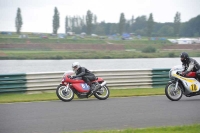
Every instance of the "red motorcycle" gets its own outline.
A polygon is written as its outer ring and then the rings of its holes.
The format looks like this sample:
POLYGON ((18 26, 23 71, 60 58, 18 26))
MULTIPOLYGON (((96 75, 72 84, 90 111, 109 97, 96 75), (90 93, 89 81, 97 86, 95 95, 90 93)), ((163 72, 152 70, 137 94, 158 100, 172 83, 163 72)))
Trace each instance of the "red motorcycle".
POLYGON ((102 100, 104 100, 108 98, 110 94, 109 88, 106 85, 106 81, 103 80, 103 78, 98 77, 96 80, 92 81, 92 85, 95 86, 99 84, 100 84, 101 88, 96 91, 95 92, 90 89, 90 85, 89 87, 81 78, 78 78, 72 79, 71 76, 73 74, 72 72, 68 72, 63 75, 62 83, 57 87, 56 91, 57 97, 61 100, 65 102, 71 101, 74 97, 74 94, 76 94, 78 98, 88 98, 92 96, 93 94, 97 99, 102 100))

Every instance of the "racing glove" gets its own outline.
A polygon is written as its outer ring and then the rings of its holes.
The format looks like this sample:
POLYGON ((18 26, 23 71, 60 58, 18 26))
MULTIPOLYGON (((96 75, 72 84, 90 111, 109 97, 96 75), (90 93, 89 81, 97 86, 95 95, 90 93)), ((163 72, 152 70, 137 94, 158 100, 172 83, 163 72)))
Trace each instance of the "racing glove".
POLYGON ((77 76, 73 76, 71 77, 72 79, 77 78, 77 76))
POLYGON ((184 71, 183 73, 182 71, 182 76, 186 76, 189 72, 190 71, 184 71))
POLYGON ((181 75, 184 76, 186 75, 185 72, 182 72, 181 75))

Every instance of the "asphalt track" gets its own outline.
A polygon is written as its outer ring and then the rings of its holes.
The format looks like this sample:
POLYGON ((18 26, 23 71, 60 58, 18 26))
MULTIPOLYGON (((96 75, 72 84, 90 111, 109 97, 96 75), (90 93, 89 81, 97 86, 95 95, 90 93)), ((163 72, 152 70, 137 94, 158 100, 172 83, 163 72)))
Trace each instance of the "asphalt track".
POLYGON ((0 133, 56 133, 77 131, 96 130, 118 129, 133 128, 141 128, 158 126, 170 126, 200 123, 200 96, 197 96, 189 98, 183 97, 179 102, 173 102, 167 99, 166 96, 151 96, 147 97, 139 97, 117 98, 110 98, 103 101, 95 99, 78 100, 74 100, 70 102, 55 101, 41 102, 22 103, 6 104, 0 104, 0 133))

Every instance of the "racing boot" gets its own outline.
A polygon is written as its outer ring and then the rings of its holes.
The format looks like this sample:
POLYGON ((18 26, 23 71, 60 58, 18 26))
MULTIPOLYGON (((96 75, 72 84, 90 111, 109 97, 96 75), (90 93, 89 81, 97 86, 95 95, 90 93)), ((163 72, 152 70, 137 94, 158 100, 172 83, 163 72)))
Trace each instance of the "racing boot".
POLYGON ((90 84, 90 89, 92 93, 95 89, 95 84, 91 83, 93 84, 90 84))

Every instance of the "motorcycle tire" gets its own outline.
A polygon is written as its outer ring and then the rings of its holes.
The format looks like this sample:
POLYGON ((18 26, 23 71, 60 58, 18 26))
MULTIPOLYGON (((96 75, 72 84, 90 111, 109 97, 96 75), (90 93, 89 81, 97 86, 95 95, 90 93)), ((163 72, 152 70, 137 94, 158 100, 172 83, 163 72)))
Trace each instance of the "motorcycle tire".
POLYGON ((95 97, 100 100, 105 100, 109 97, 110 93, 109 88, 106 86, 104 86, 95 93, 94 94, 95 97), (105 96, 104 93, 104 92, 106 92, 105 96))
POLYGON ((69 87, 67 92, 63 90, 65 89, 63 88, 67 87, 63 85, 59 85, 56 90, 57 97, 61 100, 65 102, 67 102, 71 101, 74 97, 74 93, 72 89, 70 88, 69 87))
POLYGON ((181 99, 183 94, 182 87, 179 83, 178 86, 177 90, 179 91, 176 92, 172 90, 168 90, 170 89, 174 89, 175 88, 175 84, 173 83, 168 83, 165 88, 165 94, 169 100, 173 101, 177 101, 181 99), (171 87, 173 88, 170 88, 171 87))

